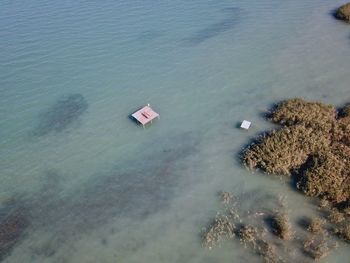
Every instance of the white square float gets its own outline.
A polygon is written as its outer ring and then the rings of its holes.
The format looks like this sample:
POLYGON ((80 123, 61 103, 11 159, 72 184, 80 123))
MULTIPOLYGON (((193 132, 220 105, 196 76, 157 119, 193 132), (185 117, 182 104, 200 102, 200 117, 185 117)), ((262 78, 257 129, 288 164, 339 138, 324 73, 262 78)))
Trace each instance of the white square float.
POLYGON ((243 121, 240 127, 244 129, 248 130, 251 125, 251 122, 247 121, 248 120, 243 120, 243 121))

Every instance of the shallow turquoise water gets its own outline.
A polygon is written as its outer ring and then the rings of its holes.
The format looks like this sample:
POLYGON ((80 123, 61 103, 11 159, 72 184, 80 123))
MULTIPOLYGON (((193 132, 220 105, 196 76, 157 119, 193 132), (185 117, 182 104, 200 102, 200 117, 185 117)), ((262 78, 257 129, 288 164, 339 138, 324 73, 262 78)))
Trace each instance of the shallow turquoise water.
MULTIPOLYGON (((199 232, 219 208, 216 193, 227 189, 238 194, 258 190, 267 193, 287 195, 292 216, 296 217, 310 213, 310 204, 301 196, 279 180, 250 174, 237 162, 237 153, 257 132, 272 127, 261 118, 262 112, 277 100, 296 96, 342 105, 349 100, 349 79, 350 31, 348 26, 333 19, 329 12, 342 1, 252 1, 104 1, 100 2, 78 1, 3 1, 0 5, 0 170, 0 202, 2 214, 20 213, 27 223, 17 242, 4 258, 5 262, 229 262, 234 258, 244 258, 251 262, 259 260, 236 244, 209 253, 200 247, 199 232), (149 102, 161 115, 161 120, 144 130, 130 120, 127 115, 149 102), (69 115, 56 103, 71 94, 80 94, 88 105, 81 114, 69 115), (46 125, 55 114, 62 115, 62 130, 50 130, 46 125), (254 126, 247 133, 237 129, 237 123, 244 119, 252 120, 254 126)), ((333 254, 324 262, 345 262, 349 254, 341 244, 337 252, 333 254)))

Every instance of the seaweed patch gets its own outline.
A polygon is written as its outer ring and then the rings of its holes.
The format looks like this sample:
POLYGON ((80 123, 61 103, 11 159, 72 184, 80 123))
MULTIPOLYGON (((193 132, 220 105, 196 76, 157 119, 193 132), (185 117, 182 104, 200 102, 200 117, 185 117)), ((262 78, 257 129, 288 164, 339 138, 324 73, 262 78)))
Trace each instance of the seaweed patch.
POLYGON ((16 203, 12 202, 7 202, 0 210, 0 262, 9 255, 14 248, 22 239, 25 233, 25 231, 29 225, 29 220, 25 213, 16 203))
MULTIPOLYGON (((349 214, 350 208, 350 108, 349 104, 338 110, 334 106, 316 102, 309 102, 298 98, 279 102, 268 116, 272 122, 282 125, 278 130, 268 132, 261 136, 244 150, 241 156, 243 163, 250 169, 260 169, 269 174, 276 174, 292 176, 296 187, 306 195, 320 198, 319 208, 323 214, 323 218, 315 218, 310 220, 308 224, 304 224, 309 234, 302 247, 305 254, 316 260, 326 257, 332 248, 336 247, 328 237, 330 233, 348 242, 350 237, 350 219, 349 214)), ((275 234, 286 241, 292 236, 289 228, 287 219, 281 214, 275 214, 271 219, 275 234)))
POLYGON ((238 8, 227 8, 222 11, 225 11, 228 15, 227 17, 216 23, 214 23, 208 26, 207 27, 196 32, 191 36, 187 38, 184 39, 185 42, 190 45, 198 45, 206 41, 234 28, 241 20, 242 16, 242 9, 238 8))
POLYGON ((37 127, 34 134, 40 136, 46 135, 52 132, 61 132, 66 129, 78 120, 81 115, 87 110, 88 104, 85 99, 81 94, 72 94, 61 98, 53 105, 40 115, 39 125, 37 127))
MULTIPOLYGON (((221 192, 222 203, 225 209, 217 213, 214 219, 202 233, 202 245, 209 250, 219 246, 224 242, 238 240, 242 246, 261 258, 265 263, 280 262, 278 263, 287 262, 285 259, 299 259, 295 255, 286 249, 290 238, 278 238, 274 235, 269 234, 266 227, 267 219, 275 216, 270 210, 259 206, 258 210, 253 206, 249 206, 249 210, 243 209, 247 206, 247 202, 260 200, 266 197, 271 201, 271 197, 256 191, 252 191, 239 196, 234 195, 230 192, 221 192), (251 196, 255 196, 252 201, 246 198, 247 195, 251 196)), ((279 224, 281 231, 278 233, 286 237, 292 233, 288 217, 283 217, 283 222, 279 224)), ((282 214, 282 209, 286 205, 280 203, 281 199, 274 198, 274 204, 278 206, 275 214, 282 214)))
POLYGON ((350 129, 349 105, 338 112, 335 107, 318 102, 310 102, 300 99, 292 99, 279 103, 270 116, 272 121, 285 126, 276 131, 269 132, 259 138, 256 143, 251 144, 242 154, 242 159, 244 164, 251 169, 259 168, 270 174, 276 174, 293 175, 297 182, 297 187, 308 196, 315 196, 326 199, 335 204, 348 201, 350 197, 350 129))
MULTIPOLYGON (((174 189, 183 184, 181 177, 177 176, 176 168, 174 164, 178 165, 190 155, 197 150, 198 139, 188 133, 181 133, 179 137, 167 137, 163 140, 173 141, 179 139, 186 142, 168 148, 166 141, 163 147, 149 156, 146 169, 139 169, 144 167, 136 164, 135 159, 129 160, 121 165, 127 169, 122 171, 117 167, 108 172, 104 172, 92 177, 81 184, 74 191, 62 194, 64 187, 64 177, 59 171, 51 170, 46 172, 41 189, 34 195, 26 196, 25 207, 30 213, 31 225, 35 231, 40 231, 46 235, 45 240, 40 240, 31 246, 31 256, 39 261, 49 257, 61 257, 60 251, 63 246, 76 240, 95 229, 116 220, 127 218, 136 222, 162 209, 167 209, 167 206, 174 196, 174 189)), ((127 246, 124 248, 130 250, 139 248, 145 244, 140 239, 140 242, 133 242, 132 246, 127 246)), ((107 243, 108 235, 102 243, 107 243)))
MULTIPOLYGON (((326 257, 338 245, 331 237, 335 236, 349 243, 350 233, 350 130, 350 109, 348 105, 339 111, 333 106, 317 102, 309 102, 298 98, 280 102, 268 115, 271 121, 281 125, 279 129, 263 134, 243 151, 241 157, 242 162, 250 169, 260 169, 269 174, 275 174, 293 176, 293 182, 301 192, 309 196, 320 197, 319 209, 322 214, 321 218, 316 218, 309 220, 302 218, 300 222, 302 229, 294 229, 286 210, 287 206, 284 198, 280 198, 276 208, 268 208, 257 205, 262 198, 255 194, 250 194, 249 198, 238 198, 229 192, 221 192, 222 203, 225 207, 225 213, 221 211, 202 237, 203 244, 210 249, 226 239, 234 240, 234 237, 238 237, 243 246, 262 258, 266 262, 284 262, 305 260, 305 256, 318 260, 326 257), (243 206, 238 205, 248 200, 253 202, 248 211, 241 211, 243 206), (271 230, 258 229, 265 225, 271 230)), ((274 203, 269 200, 270 205, 274 203)))
POLYGON ((284 240, 288 240, 292 238, 293 234, 292 232, 290 223, 288 218, 286 214, 285 213, 277 212, 276 212, 271 219, 272 226, 273 228, 273 232, 279 237, 284 240))

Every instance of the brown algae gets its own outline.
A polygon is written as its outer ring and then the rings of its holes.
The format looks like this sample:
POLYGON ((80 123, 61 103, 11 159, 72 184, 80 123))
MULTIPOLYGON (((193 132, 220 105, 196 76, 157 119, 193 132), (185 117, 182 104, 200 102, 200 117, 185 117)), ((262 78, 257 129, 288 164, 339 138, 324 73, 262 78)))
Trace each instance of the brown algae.
POLYGON ((272 114, 271 120, 276 123, 288 126, 291 126, 297 124, 303 124, 304 126, 317 127, 321 127, 323 130, 325 127, 330 128, 332 124, 336 119, 337 111, 335 107, 331 105, 327 105, 319 102, 308 102, 302 99, 298 98, 288 100, 284 101, 278 104, 276 108, 272 114))
POLYGON ((330 213, 328 217, 328 220, 332 223, 340 223, 344 221, 345 219, 345 215, 337 210, 336 208, 333 208, 330 213))
POLYGON ((345 241, 350 243, 350 226, 349 222, 347 223, 345 225, 345 223, 341 225, 336 230, 336 232, 340 238, 341 238, 345 241))
POLYGON ((343 5, 336 10, 335 15, 336 18, 344 21, 350 23, 350 3, 348 3, 343 5))
POLYGON ((292 230, 291 229, 291 225, 288 218, 286 214, 280 212, 276 212, 274 216, 272 218, 272 227, 275 234, 280 238, 284 240, 288 240, 292 238, 293 234, 292 230))
POLYGON ((204 246, 210 249, 218 245, 223 241, 237 238, 244 247, 249 249, 255 254, 260 256, 264 262, 286 262, 290 259, 301 260, 306 255, 316 260, 324 259, 336 246, 330 233, 349 243, 350 238, 350 104, 338 111, 334 106, 316 102, 309 102, 302 99, 293 99, 280 102, 269 115, 271 121, 281 125, 278 129, 271 131, 259 136, 252 144, 245 149, 241 156, 244 165, 251 169, 259 169, 269 174, 274 174, 292 176, 296 187, 306 195, 320 198, 318 205, 321 212, 321 218, 312 218, 302 231, 294 229, 286 213, 286 201, 281 199, 277 207, 263 210, 250 209, 246 211, 240 211, 242 206, 241 199, 237 199, 231 192, 221 192, 220 197, 226 211, 217 214, 214 220, 205 231, 202 241, 204 246), (293 249, 293 244, 299 243, 303 244, 293 249), (266 226, 271 227, 271 231, 266 231, 266 226), (305 240, 305 230, 309 232, 305 240))
POLYGON ((243 158, 244 163, 251 169, 260 168, 270 174, 279 174, 290 175, 292 171, 298 168, 305 163, 309 155, 327 149, 330 143, 329 138, 325 137, 322 132, 318 130, 317 131, 299 124, 290 127, 286 127, 266 134, 258 138, 258 142, 251 145, 245 152, 243 158))
POLYGON ((310 102, 300 99, 293 99, 280 102, 271 114, 271 120, 284 126, 277 130, 268 133, 258 138, 257 142, 250 145, 243 154, 242 158, 245 165, 251 169, 259 168, 268 173, 289 175, 294 174, 298 174, 297 179, 297 185, 299 189, 309 196, 317 196, 328 200, 335 204, 347 201, 350 197, 350 119, 349 114, 350 108, 348 105, 338 112, 335 107, 318 102, 310 102))
POLYGON ((330 252, 330 248, 328 243, 323 238, 315 237, 314 236, 304 241, 303 246, 305 252, 311 257, 316 260, 319 260, 324 258, 328 256, 330 252))
POLYGON ((320 234, 324 233, 324 226, 326 222, 324 219, 318 218, 313 218, 310 222, 310 223, 307 229, 310 232, 314 234, 320 234))
POLYGON ((247 247, 248 244, 252 244, 253 247, 256 247, 256 243, 258 234, 258 231, 256 227, 249 225, 244 225, 238 232, 238 234, 240 241, 244 246, 245 247, 247 247))
POLYGON ((232 193, 231 192, 223 191, 220 193, 221 199, 223 204, 227 205, 231 203, 234 199, 234 197, 232 193))
POLYGON ((202 238, 203 246, 209 248, 207 249, 211 249, 216 246, 219 245, 220 241, 234 237, 234 234, 235 226, 231 221, 227 215, 219 214, 217 214, 214 220, 207 230, 206 229, 202 238))
MULTIPOLYGON (((335 246, 330 245, 329 233, 333 233, 346 242, 350 242, 350 127, 350 103, 338 111, 334 106, 316 102, 309 102, 299 98, 283 101, 276 106, 269 116, 272 122, 282 125, 279 129, 268 132, 261 136, 245 149, 242 155, 242 162, 250 169, 260 169, 266 173, 292 176, 298 189, 306 195, 320 198, 319 207, 327 215, 325 219, 321 218, 312 219, 306 229, 313 234, 303 244, 303 251, 313 259, 318 260, 326 257, 335 246)), ((291 239, 293 235, 286 215, 277 211, 272 218, 272 231, 283 240, 291 239)))

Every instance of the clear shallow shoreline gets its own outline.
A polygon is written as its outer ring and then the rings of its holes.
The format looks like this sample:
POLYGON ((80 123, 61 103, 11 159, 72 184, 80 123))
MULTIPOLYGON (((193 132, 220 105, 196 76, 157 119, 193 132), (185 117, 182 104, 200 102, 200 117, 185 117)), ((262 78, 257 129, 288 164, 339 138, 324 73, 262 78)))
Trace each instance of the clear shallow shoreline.
MULTIPOLYGON (((4 262, 37 262, 54 262, 65 260, 69 262, 111 261, 126 262, 175 262, 179 261, 195 262, 228 261, 241 256, 252 262, 258 259, 248 254, 236 243, 233 249, 225 247, 209 253, 200 247, 199 231, 215 213, 219 206, 215 197, 218 191, 248 192, 255 189, 274 194, 286 194, 290 208, 295 214, 310 213, 309 202, 278 180, 262 177, 258 174, 250 175, 235 158, 237 153, 258 131, 271 128, 259 115, 268 105, 283 98, 300 96, 341 106, 348 100, 348 82, 349 32, 347 27, 330 17, 328 12, 340 3, 325 3, 310 1, 286 2, 266 1, 258 3, 201 1, 187 3, 183 1, 168 2, 154 6, 140 1, 132 4, 107 2, 99 5, 66 2, 53 5, 43 0, 24 5, 13 4, 8 1, 2 4, 1 54, 0 89, 1 178, 0 197, 2 204, 9 198, 14 198, 31 211, 29 215, 32 225, 25 230, 29 233, 18 243, 4 262), (49 109, 62 95, 81 93, 89 105, 87 111, 63 132, 33 138, 32 131, 38 126, 40 113, 49 109), (144 132, 127 118, 133 109, 150 102, 163 118, 144 132), (246 133, 235 128, 236 122, 245 118, 252 120, 255 127, 246 133), (78 228, 82 222, 87 221, 85 229, 78 228), (104 205, 101 213, 97 208, 104 205)), ((349 254, 342 247, 324 262, 345 261, 349 254)))

